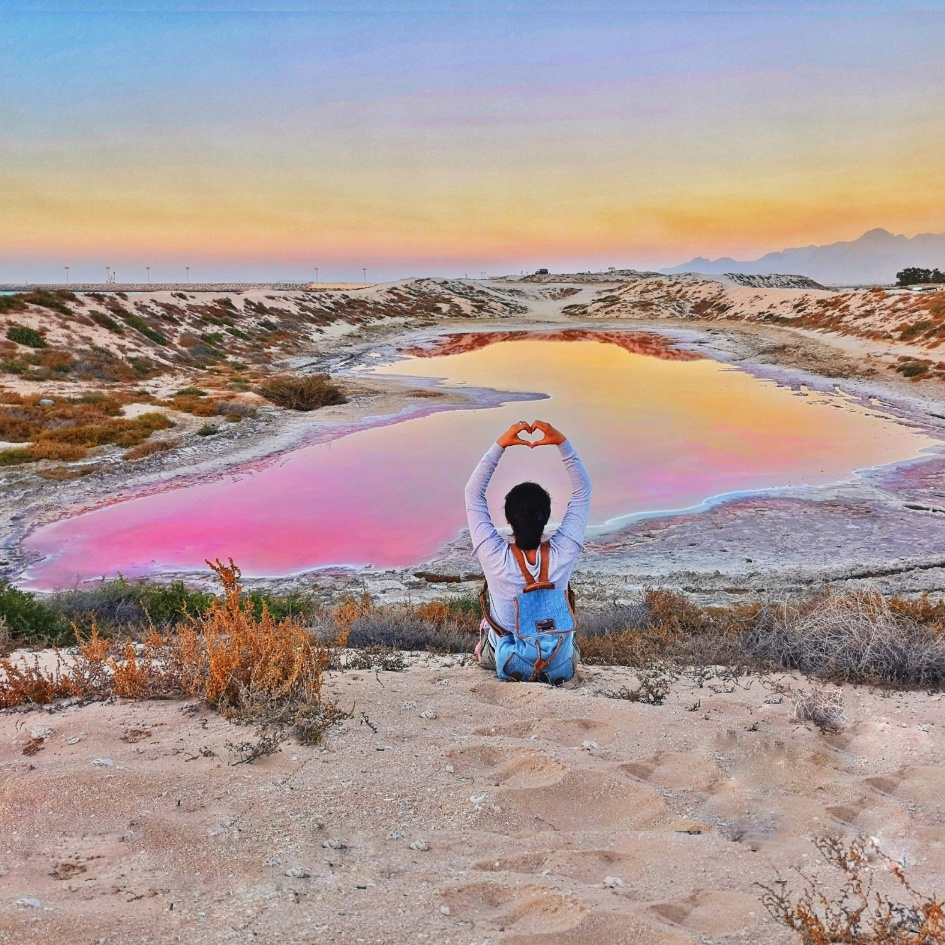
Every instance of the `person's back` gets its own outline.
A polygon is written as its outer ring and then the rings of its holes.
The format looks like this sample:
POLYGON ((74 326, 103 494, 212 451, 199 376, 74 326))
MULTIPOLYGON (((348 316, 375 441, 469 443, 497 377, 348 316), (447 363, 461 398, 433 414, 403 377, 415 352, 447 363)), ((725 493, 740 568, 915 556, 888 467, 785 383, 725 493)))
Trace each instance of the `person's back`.
MULTIPOLYGON (((526 571, 536 582, 546 566, 548 581, 563 591, 567 589, 575 562, 582 549, 589 510, 591 489, 588 475, 570 442, 550 424, 540 421, 530 424, 520 421, 503 434, 483 457, 466 486, 466 508, 474 551, 482 566, 488 585, 488 604, 491 623, 510 633, 516 626, 516 599, 526 588, 526 571), (573 488, 565 516, 550 542, 542 545, 542 534, 550 516, 550 498, 545 490, 533 483, 523 483, 513 488, 506 497, 505 512, 513 531, 514 544, 522 554, 500 535, 492 522, 485 496, 487 487, 505 448, 518 445, 532 447, 557 445, 573 488), (521 440, 521 434, 535 431, 545 434, 539 442, 531 443, 521 440)), ((477 653, 482 667, 494 669, 499 632, 485 621, 477 653)))

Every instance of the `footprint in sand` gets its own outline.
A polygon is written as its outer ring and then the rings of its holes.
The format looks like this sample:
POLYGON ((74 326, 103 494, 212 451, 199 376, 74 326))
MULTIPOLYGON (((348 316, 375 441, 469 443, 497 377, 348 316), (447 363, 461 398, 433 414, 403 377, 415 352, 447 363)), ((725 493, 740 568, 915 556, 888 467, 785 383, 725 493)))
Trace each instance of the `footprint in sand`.
POLYGON ((565 897, 544 886, 533 884, 514 886, 484 882, 472 884, 443 892, 442 897, 451 914, 461 920, 487 924, 498 930, 530 934, 545 934, 565 932, 577 925, 586 914, 586 910, 577 900, 565 897))
POLYGON ((704 936, 723 935, 742 931, 753 923, 752 913, 757 913, 759 906, 758 898, 744 893, 723 891, 698 890, 684 899, 663 902, 650 907, 649 912, 662 921, 697 932, 704 936))
POLYGON ((684 788, 688 790, 708 790, 725 776, 714 759, 688 752, 662 752, 643 760, 629 762, 618 766, 621 772, 635 779, 652 783, 670 789, 684 788))
POLYGON ((536 749, 526 748, 504 750, 482 745, 455 750, 448 755, 457 777, 474 776, 488 781, 494 786, 505 786, 513 788, 538 788, 547 787, 560 781, 570 770, 567 764, 536 749))
POLYGON ((609 850, 552 850, 515 855, 498 859, 481 860, 472 866, 475 870, 487 872, 504 872, 531 875, 549 874, 555 876, 563 876, 581 884, 599 886, 608 875, 618 875, 627 884, 642 875, 645 867, 638 857, 609 850))
POLYGON ((541 787, 514 788, 504 785, 494 796, 507 814, 525 829, 543 830, 548 828, 567 831, 628 830, 650 829, 672 816, 657 789, 603 772, 571 770, 552 785, 541 787))

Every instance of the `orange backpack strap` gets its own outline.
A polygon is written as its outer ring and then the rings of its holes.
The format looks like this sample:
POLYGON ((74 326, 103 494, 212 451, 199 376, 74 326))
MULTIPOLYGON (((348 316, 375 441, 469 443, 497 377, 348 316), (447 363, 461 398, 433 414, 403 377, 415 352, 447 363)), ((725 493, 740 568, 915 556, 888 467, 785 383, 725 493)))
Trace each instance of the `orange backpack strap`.
POLYGON ((524 592, 545 589, 553 589, 555 585, 548 581, 549 557, 550 542, 544 542, 541 546, 541 560, 539 578, 536 580, 530 571, 523 551, 515 544, 510 545, 512 552, 525 580, 524 592))
POLYGON ((498 636, 510 636, 510 632, 497 623, 493 618, 491 614, 489 602, 488 586, 487 581, 484 581, 482 589, 479 596, 482 612, 485 619, 498 636))

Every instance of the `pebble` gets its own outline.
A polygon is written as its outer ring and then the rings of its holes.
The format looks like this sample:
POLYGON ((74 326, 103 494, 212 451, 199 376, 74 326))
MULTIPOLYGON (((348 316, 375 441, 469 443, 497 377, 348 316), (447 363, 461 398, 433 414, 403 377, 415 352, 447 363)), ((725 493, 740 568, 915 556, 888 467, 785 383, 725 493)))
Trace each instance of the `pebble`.
POLYGON ((43 398, 38 401, 38 406, 53 406, 55 402, 52 398, 43 398))
POLYGON ((45 740, 49 738, 53 735, 53 729, 47 726, 37 725, 32 728, 31 735, 32 739, 40 739, 45 740))
POLYGON ((402 708, 409 711, 416 710, 417 706, 416 702, 412 701, 408 701, 403 704, 402 708))
POLYGON ((395 830, 388 834, 388 840, 394 840, 396 841, 405 839, 405 835, 399 830, 395 830))
POLYGON ((616 889, 624 886, 623 881, 619 877, 609 876, 604 879, 603 885, 607 888, 616 889))
POLYGON ((114 767, 114 763, 112 759, 104 757, 100 758, 97 758, 92 761, 92 766, 103 767, 107 767, 109 768, 114 767))
POLYGON ((449 680, 444 679, 439 681, 439 685, 442 686, 449 686, 450 684, 449 680))
POLYGON ((455 770, 454 766, 451 764, 447 764, 445 767, 445 772, 449 774, 454 774, 455 770))
POLYGON ((309 878, 311 874, 309 870, 301 866, 294 866, 285 871, 285 875, 290 878, 297 879, 309 878))
POLYGON ((582 749, 587 751, 598 750, 600 746, 595 741, 585 740, 582 744, 582 749))
POLYGON ((347 844, 343 839, 337 838, 330 838, 322 842, 322 847, 327 849, 340 850, 347 849, 347 844))
POLYGON ((444 905, 440 907, 439 911, 441 915, 447 916, 451 915, 451 911, 449 906, 444 905))
POLYGON ((418 839, 410 844, 409 848, 415 851, 422 852, 429 851, 430 847, 426 839, 418 839))
POLYGON ((77 744, 81 741, 83 736, 73 736, 67 740, 67 745, 73 745, 77 744))
POLYGON ((480 805, 487 799, 488 795, 484 793, 482 794, 470 796, 469 801, 476 806, 480 805))
POLYGON ((420 713, 420 718, 427 720, 433 720, 437 718, 436 712, 432 709, 428 709, 420 713))
POLYGON ((281 860, 276 857, 270 857, 265 861, 264 866, 266 867, 273 868, 281 866, 281 860))
POLYGON ((39 899, 32 897, 24 897, 16 901, 17 906, 28 908, 41 908, 41 902, 39 899))

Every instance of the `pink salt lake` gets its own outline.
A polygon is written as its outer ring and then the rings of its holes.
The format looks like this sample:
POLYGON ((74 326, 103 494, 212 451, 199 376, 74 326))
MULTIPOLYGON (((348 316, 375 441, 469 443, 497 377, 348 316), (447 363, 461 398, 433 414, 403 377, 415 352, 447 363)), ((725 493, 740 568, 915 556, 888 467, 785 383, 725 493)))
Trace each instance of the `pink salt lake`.
MULTIPOLYGON (((503 430, 518 419, 547 419, 569 435, 589 469, 594 487, 590 524, 599 530, 642 514, 696 507, 715 497, 787 486, 822 485, 849 479, 856 470, 913 458, 938 441, 841 395, 802 394, 719 362, 674 349, 653 335, 594 335, 560 332, 551 341, 536 335, 453 336, 436 356, 414 357, 375 369, 377 374, 441 380, 440 384, 548 396, 483 408, 434 412, 299 448, 272 461, 179 488, 126 500, 57 521, 32 533, 24 544, 38 558, 26 576, 31 587, 47 590, 105 576, 205 570, 205 559, 233 557, 247 576, 278 576, 330 566, 403 567, 426 561, 464 528, 463 487, 477 460, 503 430)), ((512 485, 527 478, 543 483, 554 495, 553 521, 561 516, 569 493, 556 448, 507 450, 488 494, 495 521, 502 522, 501 499, 512 485)))

